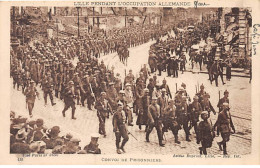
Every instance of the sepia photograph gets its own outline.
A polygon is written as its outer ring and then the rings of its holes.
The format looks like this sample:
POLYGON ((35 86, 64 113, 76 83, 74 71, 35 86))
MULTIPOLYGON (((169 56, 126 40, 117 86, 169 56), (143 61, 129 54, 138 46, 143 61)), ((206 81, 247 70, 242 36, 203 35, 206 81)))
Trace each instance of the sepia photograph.
POLYGON ((8 9, 8 54, 7 58, 9 71, 4 72, 10 78, 5 81, 5 89, 11 97, 5 97, 11 108, 5 110, 9 117, 0 119, 8 123, 8 134, 4 135, 8 138, 8 155, 15 157, 18 163, 30 159, 40 159, 48 161, 48 157, 66 160, 79 157, 94 157, 100 163, 105 163, 156 164, 163 163, 166 157, 172 165, 175 159, 239 159, 249 157, 258 150, 254 148, 253 139, 258 137, 259 131, 254 134, 253 123, 255 112, 253 103, 257 104, 253 96, 255 73, 252 79, 253 56, 256 51, 254 44, 257 29, 253 23, 253 8, 249 6, 233 7, 196 6, 184 7, 143 7, 126 5, 121 7, 110 2, 103 2, 96 6, 80 5, 73 5, 38 4, 10 5, 8 9))

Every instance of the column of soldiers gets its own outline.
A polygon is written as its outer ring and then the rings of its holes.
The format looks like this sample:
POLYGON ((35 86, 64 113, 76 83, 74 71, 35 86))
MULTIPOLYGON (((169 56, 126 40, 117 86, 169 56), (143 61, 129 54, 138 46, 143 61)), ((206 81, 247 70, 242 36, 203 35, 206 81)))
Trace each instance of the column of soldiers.
MULTIPOLYGON (((165 79, 160 86, 156 75, 149 79, 150 72, 145 65, 141 70, 140 75, 136 80, 130 69, 124 80, 120 82, 120 77, 115 76, 113 69, 109 69, 105 66, 103 60, 100 64, 97 59, 90 55, 86 55, 86 59, 78 58, 81 60, 75 67, 70 61, 74 56, 48 44, 37 43, 32 46, 26 46, 24 54, 17 52, 12 52, 11 74, 14 80, 14 88, 17 83, 17 89, 21 85, 28 100, 28 104, 30 115, 32 115, 33 104, 38 93, 34 86, 29 87, 29 83, 35 83, 43 88, 45 105, 47 105, 47 96, 49 96, 52 105, 55 105, 53 94, 53 90, 57 99, 64 100, 65 106, 61 115, 66 118, 66 112, 71 106, 72 110, 71 119, 76 119, 76 105, 84 105, 86 101, 89 111, 93 108, 97 109, 97 116, 99 120, 99 133, 106 138, 105 120, 111 115, 113 115, 113 124, 116 140, 117 153, 121 153, 125 152, 124 147, 129 138, 128 135, 127 126, 133 126, 133 112, 137 114, 137 119, 136 124, 142 129, 141 125, 145 125, 146 135, 146 141, 149 142, 149 136, 155 126, 158 135, 159 145, 163 147, 163 136, 170 128, 175 138, 175 143, 179 144, 178 131, 183 127, 186 137, 186 141, 190 142, 190 128, 194 127, 197 138, 197 142, 202 144, 200 151, 205 154, 206 148, 210 147, 207 142, 206 135, 202 132, 208 129, 212 134, 212 141, 214 137, 210 118, 210 112, 216 113, 209 100, 210 96, 204 90, 203 84, 199 93, 194 97, 194 101, 190 103, 190 99, 185 89, 185 83, 173 96, 165 79), (199 123, 199 115, 203 115, 202 119, 205 123, 199 123), (119 145, 121 137, 125 140, 119 145)), ((226 143, 229 139, 230 133, 229 125, 234 129, 228 107, 227 102, 222 102, 219 106, 226 107, 220 110, 218 120, 214 127, 220 130, 223 141, 218 143, 221 150, 223 145, 224 154, 226 154, 226 143), (227 129, 222 128, 226 123, 227 129)))

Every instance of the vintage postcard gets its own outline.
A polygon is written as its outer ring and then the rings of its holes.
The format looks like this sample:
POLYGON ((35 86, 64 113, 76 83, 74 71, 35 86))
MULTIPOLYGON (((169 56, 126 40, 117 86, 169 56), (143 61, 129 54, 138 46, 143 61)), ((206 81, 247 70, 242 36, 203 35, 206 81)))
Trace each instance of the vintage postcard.
POLYGON ((87 0, 83 1, 0 1, 0 26, 1 81, 0 130, 2 137, 0 141, 0 164, 24 165, 29 164, 69 164, 133 165, 198 164, 244 164, 248 165, 260 164, 260 112, 259 86, 260 40, 260 1, 256 0, 213 1, 199 0, 189 1, 143 0, 139 1, 125 0, 106 1, 87 0))

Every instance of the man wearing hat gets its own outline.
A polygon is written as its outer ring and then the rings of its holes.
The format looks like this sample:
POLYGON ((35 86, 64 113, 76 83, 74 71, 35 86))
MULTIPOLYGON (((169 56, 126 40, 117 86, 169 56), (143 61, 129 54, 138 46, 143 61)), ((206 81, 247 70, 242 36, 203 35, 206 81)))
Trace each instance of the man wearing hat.
POLYGON ((127 104, 126 98, 125 96, 125 92, 124 90, 120 90, 119 93, 119 95, 117 99, 117 102, 119 102, 123 103, 123 110, 125 111, 128 123, 129 126, 133 126, 132 122, 133 122, 132 112, 130 108, 127 104))
POLYGON ((98 141, 99 135, 97 134, 92 134, 91 136, 91 140, 89 144, 84 147, 84 150, 89 154, 101 154, 101 152, 100 148, 97 147, 99 146, 98 141))
POLYGON ((107 91, 107 96, 110 106, 111 106, 113 111, 115 111, 117 108, 117 104, 116 100, 118 96, 118 94, 114 86, 114 84, 115 83, 111 82, 109 83, 109 87, 107 91))
POLYGON ((30 82, 30 86, 26 88, 25 92, 26 100, 26 106, 28 106, 29 114, 31 118, 32 116, 32 112, 34 105, 36 96, 37 96, 39 100, 39 94, 35 86, 34 87, 34 83, 36 82, 32 81, 30 82))
POLYGON ((117 152, 118 154, 125 153, 125 151, 124 147, 128 140, 129 140, 127 126, 126 127, 127 119, 125 113, 123 110, 123 106, 122 102, 118 102, 118 107, 116 111, 113 116, 112 122, 113 126, 113 132, 115 132, 116 140, 116 144, 117 152), (123 139, 123 140, 120 147, 121 136, 123 139))
POLYGON ((209 119, 210 117, 210 112, 212 111, 215 116, 216 114, 216 112, 211 103, 209 99, 210 97, 211 96, 207 93, 203 95, 203 98, 201 102, 200 103, 203 111, 208 111, 209 114, 208 115, 209 119))
POLYGON ((107 96, 105 92, 101 92, 101 96, 99 100, 97 101, 96 102, 95 107, 97 110, 97 114, 99 121, 99 134, 104 135, 104 137, 106 137, 105 124, 106 119, 108 116, 110 111, 111 113, 112 109, 107 99, 106 98, 107 96))
POLYGON ((189 138, 190 133, 189 130, 188 124, 190 120, 190 114, 188 110, 187 97, 183 95, 182 98, 182 99, 179 105, 177 106, 176 107, 176 114, 178 123, 183 126, 184 131, 186 135, 186 141, 190 142, 191 140, 189 138))
POLYGON ((53 93, 52 93, 54 84, 53 81, 52 76, 51 78, 51 74, 49 71, 47 74, 47 78, 46 76, 42 81, 42 87, 44 92, 44 96, 45 106, 47 105, 47 96, 49 95, 51 102, 51 103, 53 107, 56 103, 53 102, 53 93))
POLYGON ((73 79, 72 80, 74 83, 75 95, 77 100, 77 104, 78 106, 81 98, 80 95, 80 89, 81 81, 79 75, 80 74, 76 72, 74 75, 73 79))
POLYGON ((203 111, 201 114, 201 118, 204 120, 200 122, 198 126, 197 137, 196 135, 197 140, 197 144, 199 144, 201 142, 202 147, 199 147, 200 152, 201 156, 202 154, 207 155, 207 153, 206 148, 210 148, 212 145, 213 140, 215 136, 214 130, 212 125, 211 120, 208 120, 208 113, 207 111, 203 111))
POLYGON ((197 134, 197 125, 199 124, 197 124, 199 121, 199 115, 201 114, 202 110, 201 103, 200 105, 198 96, 195 95, 193 99, 193 101, 189 106, 188 108, 190 112, 191 122, 191 126, 193 126, 196 134, 197 134))
POLYGON ((220 99, 217 105, 218 109, 219 107, 219 111, 220 113, 223 109, 223 103, 229 103, 229 97, 228 99, 229 95, 229 93, 226 89, 224 92, 224 97, 220 99))
POLYGON ((75 117, 75 110, 76 110, 74 98, 75 98, 74 86, 74 82, 73 81, 69 81, 68 84, 68 85, 65 89, 64 100, 65 106, 62 112, 63 116, 64 117, 65 117, 65 113, 71 106, 72 110, 72 115, 71 119, 75 119, 73 120, 77 119, 75 117))
POLYGON ((180 144, 180 140, 179 142, 178 137, 179 124, 177 123, 176 112, 176 108, 174 104, 174 100, 170 99, 172 100, 169 100, 169 103, 164 110, 163 114, 162 112, 163 123, 163 127, 162 129, 163 133, 166 132, 168 132, 168 128, 169 129, 171 130, 173 134, 175 139, 175 143, 180 144))
POLYGON ((170 92, 169 85, 167 83, 166 79, 164 79, 162 85, 161 84, 160 89, 164 89, 162 88, 166 89, 166 93, 168 97, 172 99, 171 90, 170 92))
POLYGON ((157 133, 159 142, 159 146, 164 147, 164 144, 162 142, 163 138, 162 129, 162 123, 160 113, 160 107, 157 103, 157 97, 153 97, 152 100, 151 105, 149 105, 148 112, 147 117, 148 115, 148 128, 146 132, 146 141, 149 142, 149 136, 155 126, 157 133))
POLYGON ((219 114, 216 123, 214 125, 214 131, 216 127, 219 127, 220 133, 221 133, 222 141, 217 143, 221 152, 223 149, 223 154, 226 155, 227 155, 226 143, 229 141, 231 132, 231 127, 233 131, 234 134, 235 132, 235 128, 233 124, 230 112, 229 104, 227 103, 223 103, 223 109, 219 114))

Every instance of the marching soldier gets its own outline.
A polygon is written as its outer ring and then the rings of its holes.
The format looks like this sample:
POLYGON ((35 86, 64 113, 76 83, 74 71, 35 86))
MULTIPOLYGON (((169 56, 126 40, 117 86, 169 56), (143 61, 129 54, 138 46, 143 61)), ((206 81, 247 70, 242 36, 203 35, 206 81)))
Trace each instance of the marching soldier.
POLYGON ((80 87, 81 83, 80 79, 78 75, 80 74, 76 72, 74 75, 73 81, 74 83, 75 93, 77 100, 77 104, 78 106, 81 98, 80 97, 80 87))
POLYGON ((44 96, 45 106, 47 105, 47 96, 49 95, 51 102, 51 103, 53 107, 56 103, 53 102, 53 92, 52 94, 53 88, 53 80, 51 76, 51 73, 48 72, 47 75, 48 76, 44 78, 42 82, 42 87, 44 92, 44 96))
POLYGON ((223 154, 226 155, 227 155, 226 143, 229 141, 231 132, 231 127, 233 131, 234 134, 235 132, 235 128, 233 124, 230 112, 229 104, 227 103, 223 103, 223 110, 219 113, 218 118, 214 126, 214 131, 216 127, 219 127, 222 139, 222 141, 217 143, 221 152, 223 149, 223 154))
POLYGON ((99 134, 104 135, 105 138, 106 136, 105 123, 106 119, 111 111, 112 109, 106 98, 106 96, 107 96, 105 92, 102 92, 101 95, 100 99, 96 102, 95 107, 97 110, 97 114, 99 121, 99 134))
POLYGON ((125 92, 124 90, 120 90, 119 93, 119 95, 117 99, 117 102, 121 102, 123 105, 123 110, 125 111, 128 123, 129 126, 133 126, 132 121, 133 123, 133 119, 132 114, 130 107, 127 105, 127 101, 125 96, 125 92))
POLYGON ((129 140, 127 127, 126 124, 127 123, 126 118, 125 112, 123 110, 123 104, 120 102, 118 102, 118 107, 114 115, 113 116, 113 132, 115 132, 116 139, 116 143, 117 153, 120 154, 123 152, 125 153, 125 151, 124 147, 128 140, 129 140), (123 139, 123 140, 120 147, 121 136, 123 139))
POLYGON ((157 103, 157 97, 153 97, 152 100, 151 104, 148 109, 148 128, 146 132, 146 141, 149 142, 149 136, 155 126, 157 133, 159 142, 159 146, 164 147, 164 144, 162 142, 163 138, 162 129, 162 122, 160 116, 160 108, 158 104, 157 103))
POLYGON ((201 154, 207 155, 207 153, 206 148, 210 148, 212 145, 213 140, 215 136, 214 130, 212 125, 211 120, 208 120, 208 113, 207 111, 203 111, 201 114, 201 118, 204 120, 200 122, 198 126, 197 140, 197 144, 199 144, 201 142, 202 147, 199 147, 200 153, 201 154))
POLYGON ((223 103, 229 103, 229 97, 228 99, 229 95, 229 93, 226 89, 224 92, 224 97, 220 99, 217 105, 218 109, 219 107, 219 111, 220 113, 223 109, 223 103))
POLYGON ((201 106, 203 111, 208 111, 209 114, 208 115, 209 119, 210 117, 210 112, 212 111, 214 115, 216 115, 216 111, 215 110, 211 104, 210 99, 209 101, 210 96, 207 92, 203 97, 203 100, 201 102, 201 106))
POLYGON ((115 111, 117 107, 117 103, 116 100, 118 96, 117 92, 114 86, 114 84, 115 83, 111 82, 109 83, 109 87, 107 91, 107 98, 111 107, 112 107, 112 110, 115 111))
POLYGON ((36 96, 37 96, 39 100, 39 94, 35 86, 34 87, 34 83, 36 82, 32 81, 30 82, 30 86, 25 89, 26 101, 26 107, 28 104, 28 108, 30 117, 34 116, 32 115, 32 111, 34 106, 36 96))
POLYGON ((189 110, 190 108, 191 117, 192 127, 193 125, 196 134, 197 136, 197 124, 199 121, 199 115, 201 114, 202 110, 201 104, 200 104, 198 100, 199 100, 198 96, 194 96, 193 101, 190 105, 189 110))
POLYGON ((166 80, 164 78, 163 83, 160 87, 160 89, 163 89, 163 87, 166 91, 167 96, 172 99, 172 97, 169 87, 169 85, 168 85, 166 80))
POLYGON ((169 103, 164 110, 164 112, 162 114, 163 121, 163 125, 164 127, 162 129, 163 133, 166 132, 168 132, 168 128, 169 129, 171 130, 173 134, 175 139, 175 143, 180 144, 180 141, 178 139, 178 135, 179 125, 177 121, 176 114, 176 108, 174 104, 174 100, 169 100, 169 103))
POLYGON ((190 115, 188 109, 187 101, 186 100, 186 96, 182 96, 182 99, 179 105, 177 106, 176 107, 176 114, 178 123, 183 126, 184 131, 186 135, 186 141, 190 142, 191 140, 189 138, 190 133, 189 130, 188 124, 190 119, 190 115))
POLYGON ((65 88, 64 99, 65 106, 62 112, 64 118, 65 117, 65 113, 71 106, 72 110, 72 116, 71 118, 75 120, 76 119, 75 116, 75 110, 76 110, 74 98, 75 98, 74 86, 74 82, 73 81, 69 81, 68 84, 69 85, 65 88))

